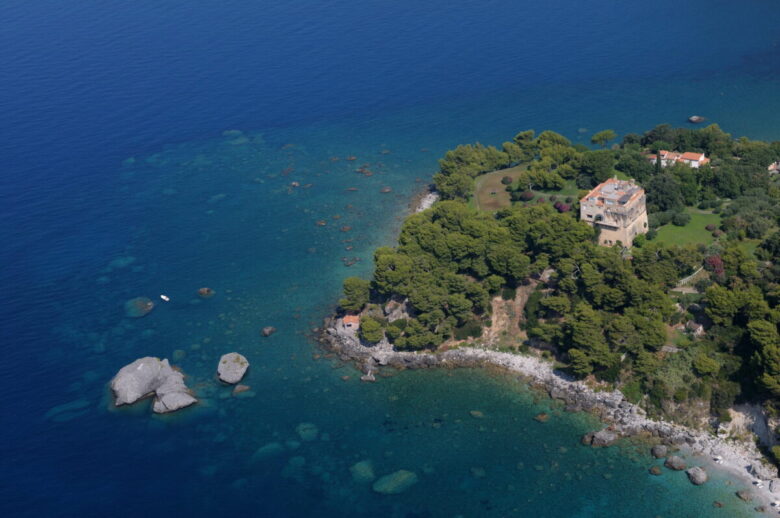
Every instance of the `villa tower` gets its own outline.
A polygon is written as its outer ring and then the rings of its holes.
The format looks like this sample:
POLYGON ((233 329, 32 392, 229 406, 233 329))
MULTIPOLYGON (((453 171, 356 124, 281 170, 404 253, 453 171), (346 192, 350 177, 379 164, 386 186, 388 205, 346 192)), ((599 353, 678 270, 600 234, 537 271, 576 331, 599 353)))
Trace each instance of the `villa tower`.
POLYGON ((601 183, 580 200, 580 219, 600 230, 599 239, 599 244, 605 246, 611 246, 619 242, 628 247, 632 246, 634 237, 648 232, 648 222, 646 208, 646 198, 644 189, 632 181, 625 181, 613 178, 601 183))

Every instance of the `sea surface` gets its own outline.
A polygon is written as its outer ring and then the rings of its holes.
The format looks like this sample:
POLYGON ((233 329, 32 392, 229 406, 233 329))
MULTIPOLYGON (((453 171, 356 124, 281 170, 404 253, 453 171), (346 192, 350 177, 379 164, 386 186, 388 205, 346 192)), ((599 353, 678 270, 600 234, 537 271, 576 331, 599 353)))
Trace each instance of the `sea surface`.
POLYGON ((147 0, 124 2, 7 0, 0 4, 0 299, 2 419, 0 430, 0 517, 186 516, 340 516, 734 517, 753 516, 753 510, 733 495, 737 488, 717 472, 707 485, 693 488, 682 473, 647 474, 652 464, 644 446, 627 443, 599 451, 579 446, 580 435, 600 425, 588 416, 567 414, 510 375, 478 370, 387 373, 374 384, 361 383, 357 371, 322 353, 311 340, 311 332, 333 308, 345 276, 370 274, 373 248, 393 243, 411 198, 428 183, 444 150, 465 142, 501 143, 521 130, 551 128, 583 144, 599 129, 639 133, 659 123, 684 124, 688 115, 701 114, 736 136, 780 140, 780 4, 768 0, 606 1, 293 0, 286 2, 147 0), (168 358, 183 370, 201 403, 174 415, 155 416, 147 402, 115 409, 107 385, 120 367, 147 354, 168 358), (353 479, 349 467, 370 459, 378 476, 402 469, 416 472, 420 481, 401 495, 380 495, 353 479), (236 350, 250 359, 249 391, 236 398, 214 378, 219 355, 236 350), (158 306, 144 319, 125 318, 123 304, 138 295, 154 299, 158 306), (295 429, 308 422, 318 429, 314 440, 303 440, 295 429), (206 285, 217 295, 204 301, 195 292, 206 285), (259 331, 268 324, 279 330, 267 339, 259 331), (532 419, 543 410, 552 416, 545 424, 532 419), (371 177, 354 172, 365 165, 371 177))

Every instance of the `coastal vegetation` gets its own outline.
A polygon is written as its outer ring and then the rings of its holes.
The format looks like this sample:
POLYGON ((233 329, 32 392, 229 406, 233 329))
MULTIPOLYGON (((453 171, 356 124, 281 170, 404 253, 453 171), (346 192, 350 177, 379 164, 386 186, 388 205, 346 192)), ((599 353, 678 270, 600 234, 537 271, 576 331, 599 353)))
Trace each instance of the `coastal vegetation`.
POLYGON ((767 167, 780 158, 780 144, 733 138, 715 125, 699 129, 683 129, 662 125, 642 134, 627 134, 619 144, 607 145, 618 137, 609 129, 594 135, 590 141, 600 149, 577 145, 553 131, 524 131, 500 146, 462 145, 446 153, 433 180, 443 199, 428 210, 407 217, 396 247, 381 247, 374 253, 375 269, 372 280, 346 279, 342 309, 361 314, 361 337, 369 343, 387 339, 398 350, 434 349, 469 344, 492 345, 480 337, 499 319, 494 310, 505 298, 522 303, 514 350, 534 350, 553 357, 572 375, 621 389, 629 400, 642 404, 650 414, 667 416, 691 424, 706 423, 711 416, 727 421, 727 409, 739 400, 762 401, 771 412, 780 412, 780 261, 780 190, 767 167), (646 189, 651 232, 636 239, 632 250, 598 246, 594 228, 579 220, 577 201, 588 189, 615 175, 633 178, 646 189), (660 149, 704 152, 712 161, 696 169, 680 163, 664 167, 645 156, 660 149), (509 202, 492 211, 472 199, 486 172, 509 193, 509 202), (402 309, 391 317, 390 306, 402 309))

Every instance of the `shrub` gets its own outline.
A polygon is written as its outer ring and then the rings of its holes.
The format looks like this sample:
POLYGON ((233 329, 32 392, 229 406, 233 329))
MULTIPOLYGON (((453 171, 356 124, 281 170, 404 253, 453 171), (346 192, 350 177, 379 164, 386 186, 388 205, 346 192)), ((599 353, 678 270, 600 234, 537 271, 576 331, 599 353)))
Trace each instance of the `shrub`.
POLYGON ((780 446, 772 446, 771 449, 771 453, 776 463, 780 463, 780 446))
POLYGON ((652 229, 648 231, 646 235, 647 236, 647 240, 654 240, 657 235, 657 230, 653 229, 652 229))
POLYGON ((555 208, 561 213, 567 212, 571 210, 571 206, 567 204, 560 204, 556 207, 555 208))
POLYGON ((536 202, 539 204, 547 202, 545 201, 547 200, 543 197, 541 197, 536 200, 536 202))
POLYGON ((663 226, 667 224, 671 221, 673 217, 673 213, 666 211, 668 212, 659 212, 650 214, 648 218, 650 228, 657 228, 663 226))
POLYGON ((523 201, 529 201, 533 199, 534 197, 534 193, 530 191, 525 191, 520 195, 520 199, 523 201))
POLYGON ((402 335, 402 330, 393 324, 392 324, 385 327, 385 332, 387 337, 390 342, 394 342, 402 335))
POLYGON ((513 181, 511 177, 509 176, 505 176, 501 178, 501 183, 505 185, 510 185, 513 181))
POLYGON ((454 337, 458 340, 464 340, 470 337, 477 338, 482 335, 482 326, 480 322, 475 320, 471 320, 462 325, 454 330, 454 337))
POLYGON ((705 228, 707 231, 712 232, 715 230, 716 230, 716 226, 713 224, 707 224, 705 228))
POLYGON ((373 343, 379 342, 383 336, 383 331, 382 326, 378 321, 371 317, 362 317, 360 320, 360 334, 363 339, 368 342, 373 343))
POLYGON ((557 198, 557 196, 553 195, 552 194, 549 198, 550 201, 552 202, 556 202, 557 198))
POLYGON ((712 234, 713 237, 718 238, 722 236, 723 235, 723 231, 719 230, 715 230, 712 234))
POLYGON ((389 324, 403 331, 407 327, 408 323, 409 322, 405 319, 402 318, 400 319, 395 320, 389 324))
POLYGON ((503 300, 514 300, 516 295, 516 291, 514 288, 506 287, 504 288, 503 288, 501 292, 501 296, 503 300))
POLYGON ((691 215, 687 213, 682 212, 672 215, 672 223, 676 226, 684 226, 691 221, 691 215))
POLYGON ((632 380, 632 381, 622 386, 620 390, 628 401, 632 403, 636 404, 643 398, 644 394, 641 387, 641 382, 638 380, 632 380))
POLYGON ((633 246, 639 248, 640 248, 646 243, 647 239, 646 235, 642 234, 638 234, 633 240, 633 246))
POLYGON ((570 204, 573 202, 573 198, 571 196, 569 196, 565 198, 565 203, 570 204))

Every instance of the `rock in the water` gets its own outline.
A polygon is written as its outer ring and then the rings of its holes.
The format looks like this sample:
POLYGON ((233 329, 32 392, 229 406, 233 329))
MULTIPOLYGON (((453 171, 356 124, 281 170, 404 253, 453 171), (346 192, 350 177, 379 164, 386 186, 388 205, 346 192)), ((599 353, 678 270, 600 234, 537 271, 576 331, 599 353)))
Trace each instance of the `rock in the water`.
POLYGON ((689 469, 686 472, 691 483, 695 485, 701 485, 707 482, 708 478, 706 471, 702 468, 697 466, 689 469))
POLYGON ((221 357, 217 369, 218 375, 220 380, 226 383, 233 384, 238 383, 243 377, 249 366, 248 360, 242 355, 238 353, 233 352, 225 354, 221 357))
POLYGON ((668 450, 667 446, 663 445, 655 445, 651 450, 651 454, 657 459, 663 458, 667 456, 668 454, 668 450))
POLYGON ((137 297, 127 301, 124 306, 126 316, 132 318, 139 318, 144 316, 151 312, 155 305, 153 301, 146 297, 137 297))
POLYGON ((596 432, 589 432, 582 437, 581 442, 584 445, 589 445, 595 447, 605 447, 610 445, 616 441, 618 437, 615 433, 606 428, 596 432))
POLYGON ((413 472, 406 470, 400 470, 382 477, 374 483, 372 487, 375 492, 386 495, 399 494, 406 490, 418 481, 418 476, 413 472))
POLYGON ((259 448, 255 451, 251 458, 251 462, 256 462, 260 460, 275 456, 285 452, 284 448, 282 444, 278 442, 270 442, 259 448))
POLYGON ((353 480, 357 483, 367 483, 372 482, 375 478, 375 474, 372 462, 369 460, 363 460, 350 467, 350 472, 353 480))
POLYGON ((296 431, 299 436, 301 440, 306 442, 313 441, 318 437, 319 431, 317 426, 311 423, 301 423, 296 427, 296 431))
POLYGON ((678 456, 672 455, 667 458, 664 464, 667 468, 678 471, 685 470, 687 466, 686 465, 683 459, 678 456))
POLYGON ((649 470, 649 472, 653 475, 660 476, 662 473, 662 471, 660 467, 658 466, 652 466, 649 470))
POLYGON ((750 491, 745 490, 741 490, 736 492, 736 496, 742 500, 746 502, 750 502, 753 498, 751 493, 750 492, 750 491))
POLYGON ((262 336, 267 337, 276 332, 276 328, 271 326, 267 326, 263 328, 261 332, 262 336))
POLYGON ((250 386, 242 384, 237 384, 234 388, 232 392, 234 396, 235 395, 245 392, 249 391, 251 388, 250 386))
POLYGON ((543 423, 546 423, 549 419, 549 414, 543 412, 538 414, 533 418, 538 422, 543 423))
POLYGON ((81 416, 87 413, 90 404, 88 400, 84 399, 80 399, 53 407, 46 413, 44 417, 55 422, 66 422, 81 416))
POLYGON ((146 357, 137 360, 121 369, 111 382, 111 387, 114 394, 116 406, 133 403, 147 396, 154 394, 153 411, 157 413, 168 413, 188 406, 197 402, 184 382, 182 373, 172 368, 166 359, 161 360, 155 357, 146 357))
POLYGON ((594 434, 592 444, 592 446, 596 447, 600 447, 609 446, 617 440, 618 436, 613 432, 607 429, 604 429, 594 434))
POLYGON ((771 480, 770 481, 768 487, 770 492, 772 493, 776 493, 780 492, 780 479, 776 478, 771 480))
POLYGON ((204 299, 210 298, 214 296, 216 292, 211 288, 207 287, 203 287, 198 289, 198 296, 204 299))

